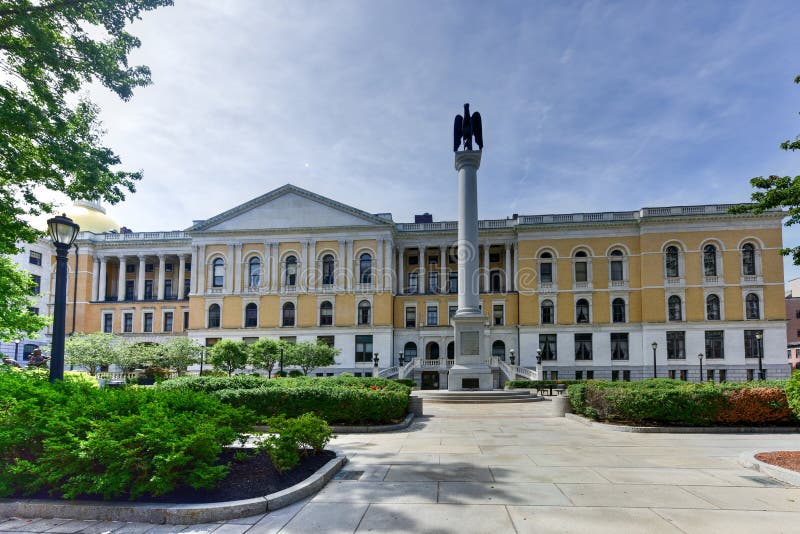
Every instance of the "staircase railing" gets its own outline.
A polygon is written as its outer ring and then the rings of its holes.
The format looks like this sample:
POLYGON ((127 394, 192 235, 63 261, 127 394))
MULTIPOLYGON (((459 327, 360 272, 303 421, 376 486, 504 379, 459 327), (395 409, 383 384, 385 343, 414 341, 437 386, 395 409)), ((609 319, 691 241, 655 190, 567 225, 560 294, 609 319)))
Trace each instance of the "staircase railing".
POLYGON ((409 362, 405 363, 405 365, 398 370, 398 378, 403 379, 407 377, 417 365, 417 358, 412 358, 409 362))
POLYGON ((399 369, 397 366, 393 366, 379 371, 378 376, 383 378, 387 378, 398 374, 399 369))
POLYGON ((538 371, 519 366, 513 366, 514 372, 515 370, 516 375, 521 376, 529 380, 538 380, 538 371))

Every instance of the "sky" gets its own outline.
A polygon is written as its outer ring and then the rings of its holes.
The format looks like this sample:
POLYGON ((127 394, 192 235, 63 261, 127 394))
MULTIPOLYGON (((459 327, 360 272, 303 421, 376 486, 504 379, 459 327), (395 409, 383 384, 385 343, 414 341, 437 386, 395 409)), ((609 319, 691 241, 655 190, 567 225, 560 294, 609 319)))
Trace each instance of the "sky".
MULTIPOLYGON (((130 63, 150 66, 154 83, 124 103, 103 88, 91 87, 88 94, 101 106, 107 144, 121 156, 124 169, 144 171, 135 195, 108 210, 120 223, 138 231, 182 229, 289 182, 372 213, 391 212, 396 222, 412 221, 415 213, 431 212, 437 221, 457 218, 456 182, 452 151, 452 120, 466 101, 483 116, 485 145, 479 176, 479 217, 500 219, 515 213, 526 214, 629 210, 650 206, 741 202, 749 199, 751 176, 800 174, 800 155, 780 151, 779 143, 800 134, 800 87, 792 82, 800 70, 797 57, 800 12, 795 1, 737 1, 472 2, 368 0, 331 2, 218 0, 176 0, 176 6, 149 12, 129 30, 143 41, 130 63)), ((784 234, 785 245, 800 243, 800 229, 790 228, 784 234)), ((800 270, 786 260, 786 279, 800 276, 800 270)))

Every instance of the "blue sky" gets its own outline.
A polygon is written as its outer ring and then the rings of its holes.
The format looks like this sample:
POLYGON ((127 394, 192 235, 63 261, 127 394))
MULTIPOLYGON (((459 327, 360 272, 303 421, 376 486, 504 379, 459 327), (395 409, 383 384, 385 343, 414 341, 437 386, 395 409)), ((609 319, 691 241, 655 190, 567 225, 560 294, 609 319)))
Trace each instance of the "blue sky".
MULTIPOLYGON (((396 221, 410 221, 414 213, 432 212, 436 220, 456 218, 456 183, 451 144, 452 118, 467 101, 483 115, 486 146, 479 177, 480 217, 492 219, 519 214, 637 209, 644 206, 737 202, 749 199, 749 177, 765 174, 800 174, 800 155, 779 151, 779 142, 800 133, 800 87, 791 82, 800 71, 797 55, 800 14, 796 2, 631 2, 391 2, 383 0, 348 2, 179 0, 176 6, 151 13, 130 28, 144 43, 131 60, 151 66, 154 82, 125 103, 94 87, 90 94, 102 107, 108 143, 122 156, 125 167, 145 171, 139 192, 109 212, 133 230, 180 229, 289 182, 371 212, 392 212, 396 221)), ((800 230, 787 229, 785 243, 800 243, 800 230)), ((800 271, 787 263, 787 278, 800 276, 800 271)))

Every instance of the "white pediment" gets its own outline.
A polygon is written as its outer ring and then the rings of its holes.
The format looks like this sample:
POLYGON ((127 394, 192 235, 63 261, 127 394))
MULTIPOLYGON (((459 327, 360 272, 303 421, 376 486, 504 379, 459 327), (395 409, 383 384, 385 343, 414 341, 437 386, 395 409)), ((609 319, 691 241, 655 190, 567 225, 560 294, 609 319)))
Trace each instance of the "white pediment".
POLYGON ((193 229, 205 231, 233 231, 246 230, 362 226, 372 226, 381 225, 382 221, 373 215, 358 210, 303 190, 290 186, 275 191, 196 225, 193 229))

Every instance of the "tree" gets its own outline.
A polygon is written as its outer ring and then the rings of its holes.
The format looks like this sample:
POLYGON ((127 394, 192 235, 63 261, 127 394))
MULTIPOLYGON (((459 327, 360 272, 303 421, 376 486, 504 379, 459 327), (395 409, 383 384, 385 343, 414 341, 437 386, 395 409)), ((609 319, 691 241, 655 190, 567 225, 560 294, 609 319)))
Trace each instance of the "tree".
POLYGON ((220 368, 226 370, 229 376, 232 375, 235 370, 242 369, 246 366, 248 353, 244 341, 236 341, 228 339, 222 339, 213 346, 210 351, 210 361, 215 368, 220 368))
POLYGON ((94 333, 90 334, 75 334, 65 339, 65 364, 86 368, 90 374, 95 375, 97 369, 118 362, 123 347, 112 334, 102 333, 94 333))
MULTIPOLYGON (((789 218, 784 225, 790 226, 800 223, 800 175, 794 177, 772 175, 766 178, 762 176, 753 178, 749 181, 753 187, 760 190, 750 194, 753 204, 736 206, 729 211, 733 213, 742 213, 749 212, 758 214, 770 209, 781 208, 787 209, 789 213, 789 218)), ((793 140, 786 140, 780 144, 780 148, 785 151, 800 151, 800 134, 793 140)), ((784 255, 792 255, 794 264, 800 266, 800 245, 792 248, 785 248, 780 251, 784 255)), ((794 78, 795 84, 800 84, 800 75, 794 78)))
POLYGON ((118 344, 119 348, 116 358, 113 362, 125 370, 130 371, 137 369, 147 368, 156 365, 160 365, 162 347, 158 344, 145 342, 126 342, 122 341, 118 344))
POLYGON ((203 350, 203 347, 193 340, 185 337, 179 337, 161 346, 161 354, 160 365, 167 368, 174 369, 180 373, 185 372, 189 366, 198 363, 203 350))
POLYGON ((248 362, 252 365, 254 369, 262 369, 267 370, 269 378, 280 358, 281 342, 273 339, 263 338, 247 346, 248 358, 248 362))
POLYGON ((48 323, 48 317, 31 313, 30 308, 33 304, 32 298, 33 292, 33 281, 28 273, 17 268, 9 257, 0 255, 0 340, 10 341, 21 334, 25 334, 29 337, 42 330, 48 323))
MULTIPOLYGON (((128 66, 128 54, 142 43, 125 30, 125 25, 138 19, 143 12, 172 4, 172 0, 0 0, 0 122, 0 255, 15 254, 21 243, 32 243, 42 235, 22 217, 54 212, 54 203, 40 194, 42 189, 63 194, 72 199, 104 200, 113 204, 124 199, 126 193, 135 191, 135 182, 141 179, 141 172, 117 170, 121 160, 110 148, 103 146, 98 107, 86 98, 76 98, 78 91, 89 82, 97 81, 126 101, 132 97, 134 88, 151 84, 150 70, 145 66, 128 66)), ((11 285, 12 292, 0 291, 0 332, 30 332, 33 324, 18 321, 26 307, 24 285, 11 285)), ((0 262, 0 280, 18 277, 9 262, 0 262)))
POLYGON ((317 343, 309 342, 303 342, 287 346, 288 352, 286 362, 290 365, 295 365, 300 367, 306 376, 310 370, 317 368, 336 364, 335 358, 341 351, 323 342, 319 341, 317 343))

